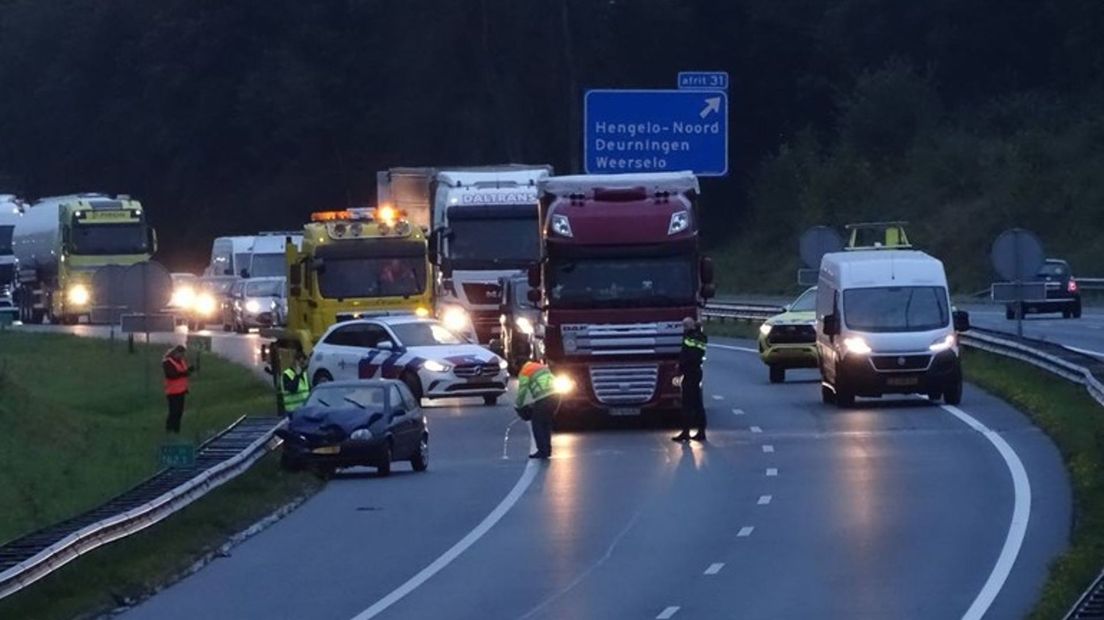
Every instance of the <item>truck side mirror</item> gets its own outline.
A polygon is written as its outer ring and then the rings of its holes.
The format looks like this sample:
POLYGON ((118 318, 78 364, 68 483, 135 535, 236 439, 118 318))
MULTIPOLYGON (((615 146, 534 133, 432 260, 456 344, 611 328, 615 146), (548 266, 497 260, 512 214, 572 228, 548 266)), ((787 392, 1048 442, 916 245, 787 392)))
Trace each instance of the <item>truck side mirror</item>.
MULTIPOLYGON (((530 289, 539 288, 541 284, 540 271, 539 265, 531 265, 527 271, 527 278, 530 289)), ((538 297, 539 299, 539 292, 538 297)))
POLYGON ((839 335, 840 331, 840 324, 838 315, 832 314, 824 315, 823 322, 823 332, 825 335, 833 337, 839 335))
POLYGON ((531 287, 527 292, 527 299, 535 305, 539 305, 542 299, 542 290, 538 287, 531 287))
POLYGON ((699 266, 700 278, 702 284, 713 284, 714 280, 714 267, 712 259, 706 256, 700 258, 699 266))
POLYGON ((959 332, 964 332, 969 330, 971 326, 968 312, 959 310, 955 310, 952 314, 954 331, 959 332))
POLYGON ((710 283, 704 283, 701 287, 701 297, 704 299, 710 299, 714 297, 716 293, 716 289, 714 284, 710 283))
POLYGON ((147 241, 150 254, 156 253, 158 249, 158 239, 156 231, 154 228, 151 227, 147 229, 147 235, 148 239, 147 241))

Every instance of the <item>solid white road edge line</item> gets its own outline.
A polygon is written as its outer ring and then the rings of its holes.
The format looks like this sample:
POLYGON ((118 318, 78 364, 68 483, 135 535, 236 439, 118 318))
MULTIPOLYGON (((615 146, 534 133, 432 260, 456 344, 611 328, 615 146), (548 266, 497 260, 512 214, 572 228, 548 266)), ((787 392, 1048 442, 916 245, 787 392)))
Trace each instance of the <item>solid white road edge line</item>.
POLYGON ((676 606, 670 606, 666 608, 656 616, 656 620, 667 620, 671 618, 679 611, 680 607, 676 606))
POLYGON ((758 350, 753 348, 736 346, 732 345, 714 344, 707 344, 708 347, 751 353, 758 353, 758 350))
POLYGON ((985 583, 969 608, 962 616, 963 620, 981 620, 1001 590, 1013 567, 1025 537, 1030 516, 1031 496, 1030 482, 1023 464, 1014 450, 1000 435, 957 407, 949 405, 941 405, 943 409, 986 438, 996 449, 1002 457, 1011 475, 1014 489, 1014 506, 1007 536, 993 569, 985 583))
POLYGON ((366 620, 376 617, 427 581, 437 573, 446 567, 483 536, 515 505, 533 481, 539 468, 537 461, 529 461, 521 476, 508 494, 479 524, 452 547, 407 581, 365 610, 355 616, 352 620, 366 620))

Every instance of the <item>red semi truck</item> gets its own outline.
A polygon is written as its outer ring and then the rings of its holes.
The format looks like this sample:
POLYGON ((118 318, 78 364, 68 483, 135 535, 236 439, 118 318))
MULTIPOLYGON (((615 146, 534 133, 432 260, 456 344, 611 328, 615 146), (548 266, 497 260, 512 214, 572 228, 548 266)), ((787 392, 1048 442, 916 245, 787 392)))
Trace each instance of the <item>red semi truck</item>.
POLYGON ((695 205, 699 190, 698 179, 690 172, 637 174, 561 176, 539 180, 542 261, 529 271, 530 299, 542 307, 544 357, 555 374, 569 376, 576 386, 564 401, 570 410, 601 411, 614 415, 636 415, 677 410, 681 400, 676 380, 683 318, 699 316, 700 305, 714 294, 712 262, 700 254, 695 205))

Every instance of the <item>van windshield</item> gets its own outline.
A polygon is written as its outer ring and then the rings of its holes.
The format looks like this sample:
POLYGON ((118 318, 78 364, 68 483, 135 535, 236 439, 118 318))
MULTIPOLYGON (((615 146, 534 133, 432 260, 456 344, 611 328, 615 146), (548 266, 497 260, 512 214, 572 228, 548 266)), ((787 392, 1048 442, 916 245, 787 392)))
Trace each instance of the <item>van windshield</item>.
POLYGON ((851 289, 843 292, 844 318, 847 326, 854 330, 870 332, 896 332, 927 331, 949 326, 949 313, 946 288, 934 286, 915 287, 886 287, 851 289))

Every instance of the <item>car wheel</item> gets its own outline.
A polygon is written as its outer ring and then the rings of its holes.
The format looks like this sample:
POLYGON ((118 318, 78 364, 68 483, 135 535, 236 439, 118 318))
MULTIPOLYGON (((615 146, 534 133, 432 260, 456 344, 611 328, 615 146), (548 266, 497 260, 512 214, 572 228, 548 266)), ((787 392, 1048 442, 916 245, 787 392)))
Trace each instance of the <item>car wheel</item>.
POLYGON ((769 368, 769 378, 771 383, 783 383, 785 380, 786 369, 777 365, 771 365, 769 368))
POLYGON ((1072 312, 1072 317, 1078 319, 1082 318, 1082 306, 1079 300, 1075 305, 1072 312))
POLYGON ((930 401, 935 402, 939 401, 942 396, 942 392, 928 392, 927 397, 930 401))
POLYGON ((499 395, 495 394, 496 395, 484 395, 483 398, 484 404, 487 406, 494 406, 498 404, 499 395))
POLYGON ((821 389, 822 403, 831 405, 835 403, 835 394, 832 389, 827 386, 822 384, 821 389))
POLYGON ((1006 320, 1011 320, 1015 319, 1015 314, 1014 310, 1011 305, 1007 305, 1005 312, 1006 320))
POLYGON ((1072 310, 1064 310, 1063 309, 1062 314, 1063 319, 1068 319, 1072 318, 1072 310))
POLYGON ((317 371, 313 379, 313 386, 317 386, 323 383, 331 382, 334 380, 332 376, 329 371, 324 369, 317 371))
POLYGON ((393 455, 392 445, 389 440, 384 449, 384 454, 382 459, 376 469, 378 476, 383 477, 389 476, 391 472, 391 466, 393 455))
POLYGON ((324 480, 329 480, 333 478, 336 473, 336 467, 332 465, 318 465, 315 471, 318 477, 324 480))
POLYGON ((963 383, 961 376, 960 376, 953 380, 944 393, 944 402, 949 405, 959 405, 962 399, 963 383))
POLYGON ((415 453, 411 460, 413 470, 419 472, 423 472, 427 470, 429 465, 429 459, 428 436, 423 434, 416 449, 415 453))
POLYGON ((302 468, 302 463, 297 459, 293 457, 286 451, 282 451, 280 459, 280 467, 286 471, 293 472, 299 472, 302 468))
POLYGON ((422 388, 420 380, 414 373, 408 371, 401 376, 401 380, 408 388, 416 400, 420 401, 423 396, 422 388))

